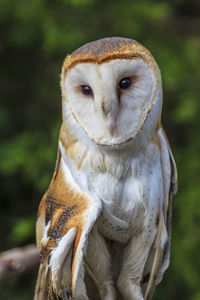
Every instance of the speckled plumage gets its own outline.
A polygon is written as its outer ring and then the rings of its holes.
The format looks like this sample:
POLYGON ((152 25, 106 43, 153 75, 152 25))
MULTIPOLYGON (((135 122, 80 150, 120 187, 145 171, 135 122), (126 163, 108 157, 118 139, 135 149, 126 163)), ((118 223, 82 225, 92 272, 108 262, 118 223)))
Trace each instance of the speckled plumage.
POLYGON ((85 57, 85 56, 89 55, 97 59, 100 58, 107 53, 112 53, 112 54, 116 52, 119 53, 123 46, 131 46, 139 43, 130 39, 118 37, 114 37, 116 38, 106 38, 86 44, 76 50, 72 53, 72 58, 79 56, 85 57))
POLYGON ((82 46, 66 57, 62 67, 61 82, 63 102, 63 122, 60 130, 57 162, 52 181, 40 204, 37 223, 37 243, 41 253, 41 260, 34 300, 49 299, 92 299, 113 300, 117 299, 132 300, 147 300, 151 298, 156 284, 160 281, 169 261, 171 221, 171 206, 172 196, 176 190, 176 166, 167 140, 161 125, 162 86, 159 68, 149 51, 136 41, 124 38, 106 38, 82 46), (131 86, 124 90, 120 88, 120 79, 130 77, 131 86), (83 95, 81 86, 89 86, 92 92, 89 96, 83 95))

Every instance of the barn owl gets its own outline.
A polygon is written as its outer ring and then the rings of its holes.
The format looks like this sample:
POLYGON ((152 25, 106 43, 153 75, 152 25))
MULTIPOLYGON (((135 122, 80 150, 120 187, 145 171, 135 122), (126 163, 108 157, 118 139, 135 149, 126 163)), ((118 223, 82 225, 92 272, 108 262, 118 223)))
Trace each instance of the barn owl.
POLYGON ((136 300, 151 299, 156 284, 160 282, 163 274, 169 264, 172 196, 176 192, 177 176, 175 162, 168 141, 161 124, 162 94, 161 75, 156 62, 148 50, 136 41, 130 39, 113 37, 101 39, 84 45, 66 57, 62 69, 61 78, 62 100, 62 124, 59 136, 57 162, 51 183, 39 206, 36 228, 37 242, 41 255, 41 259, 34 299, 67 299, 136 300))

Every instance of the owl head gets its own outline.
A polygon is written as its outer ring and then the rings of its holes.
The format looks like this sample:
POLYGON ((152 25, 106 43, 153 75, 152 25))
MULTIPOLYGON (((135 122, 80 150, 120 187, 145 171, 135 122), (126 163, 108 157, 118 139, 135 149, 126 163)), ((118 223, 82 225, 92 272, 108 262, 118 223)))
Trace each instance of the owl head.
POLYGON ((72 54, 67 56, 63 65, 61 77, 61 84, 63 99, 63 124, 67 124, 70 120, 96 144, 107 146, 115 146, 123 144, 135 139, 143 130, 152 131, 160 120, 162 101, 162 88, 160 72, 156 62, 151 54, 147 49, 137 42, 131 39, 115 37, 101 39, 87 44, 74 51, 72 54))

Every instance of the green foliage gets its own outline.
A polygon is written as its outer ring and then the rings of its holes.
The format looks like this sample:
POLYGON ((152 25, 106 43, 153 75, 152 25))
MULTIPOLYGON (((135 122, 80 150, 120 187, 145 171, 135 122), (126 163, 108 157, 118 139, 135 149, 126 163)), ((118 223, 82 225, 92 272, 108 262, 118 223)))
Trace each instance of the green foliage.
MULTIPOLYGON (((106 36, 124 36, 138 40, 150 50, 158 62, 162 73, 164 93, 163 114, 163 123, 172 146, 179 173, 179 192, 174 200, 172 246, 172 255, 170 267, 156 291, 154 299, 164 299, 200 300, 200 260, 198 251, 200 247, 200 210, 198 205, 200 164, 199 155, 200 144, 199 133, 200 117, 199 119, 200 107, 199 97, 200 91, 200 70, 199 66, 200 40, 200 6, 197 0, 150 1, 146 0, 100 0, 28 0, 0 0, 0 20, 1 40, 0 47, 1 65, 0 84, 1 92, 0 115, 0 131, 1 135, 0 148, 1 207, 0 222, 1 249, 23 245, 29 242, 34 242, 34 223, 40 198, 50 182, 56 158, 57 139, 61 120, 61 100, 59 84, 59 76, 62 63, 66 55, 84 43, 106 36)), ((27 291, 27 283, 20 282, 14 284, 11 290, 9 285, 0 289, 1 299, 31 299, 33 290, 27 291)), ((35 280, 30 278, 32 286, 35 280)))
POLYGON ((21 218, 18 220, 16 222, 12 228, 12 229, 10 233, 10 239, 15 242, 18 243, 20 243, 26 241, 30 236, 30 234, 34 232, 35 228, 35 218, 31 217, 27 218, 21 218))

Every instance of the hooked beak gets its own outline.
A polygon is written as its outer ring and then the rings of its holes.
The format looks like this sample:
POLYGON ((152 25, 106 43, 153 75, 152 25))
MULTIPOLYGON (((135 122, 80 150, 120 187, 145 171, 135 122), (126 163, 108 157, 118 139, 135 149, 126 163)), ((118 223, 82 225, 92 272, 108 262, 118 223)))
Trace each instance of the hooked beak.
POLYGON ((116 117, 112 114, 109 115, 107 115, 107 118, 106 116, 105 121, 106 127, 111 135, 112 137, 116 128, 116 117))
POLYGON ((107 103, 107 105, 105 105, 104 101, 102 101, 101 106, 102 113, 104 118, 106 127, 111 135, 113 136, 114 132, 116 128, 117 122, 116 122, 118 111, 118 106, 117 104, 112 102, 112 101, 107 103))

